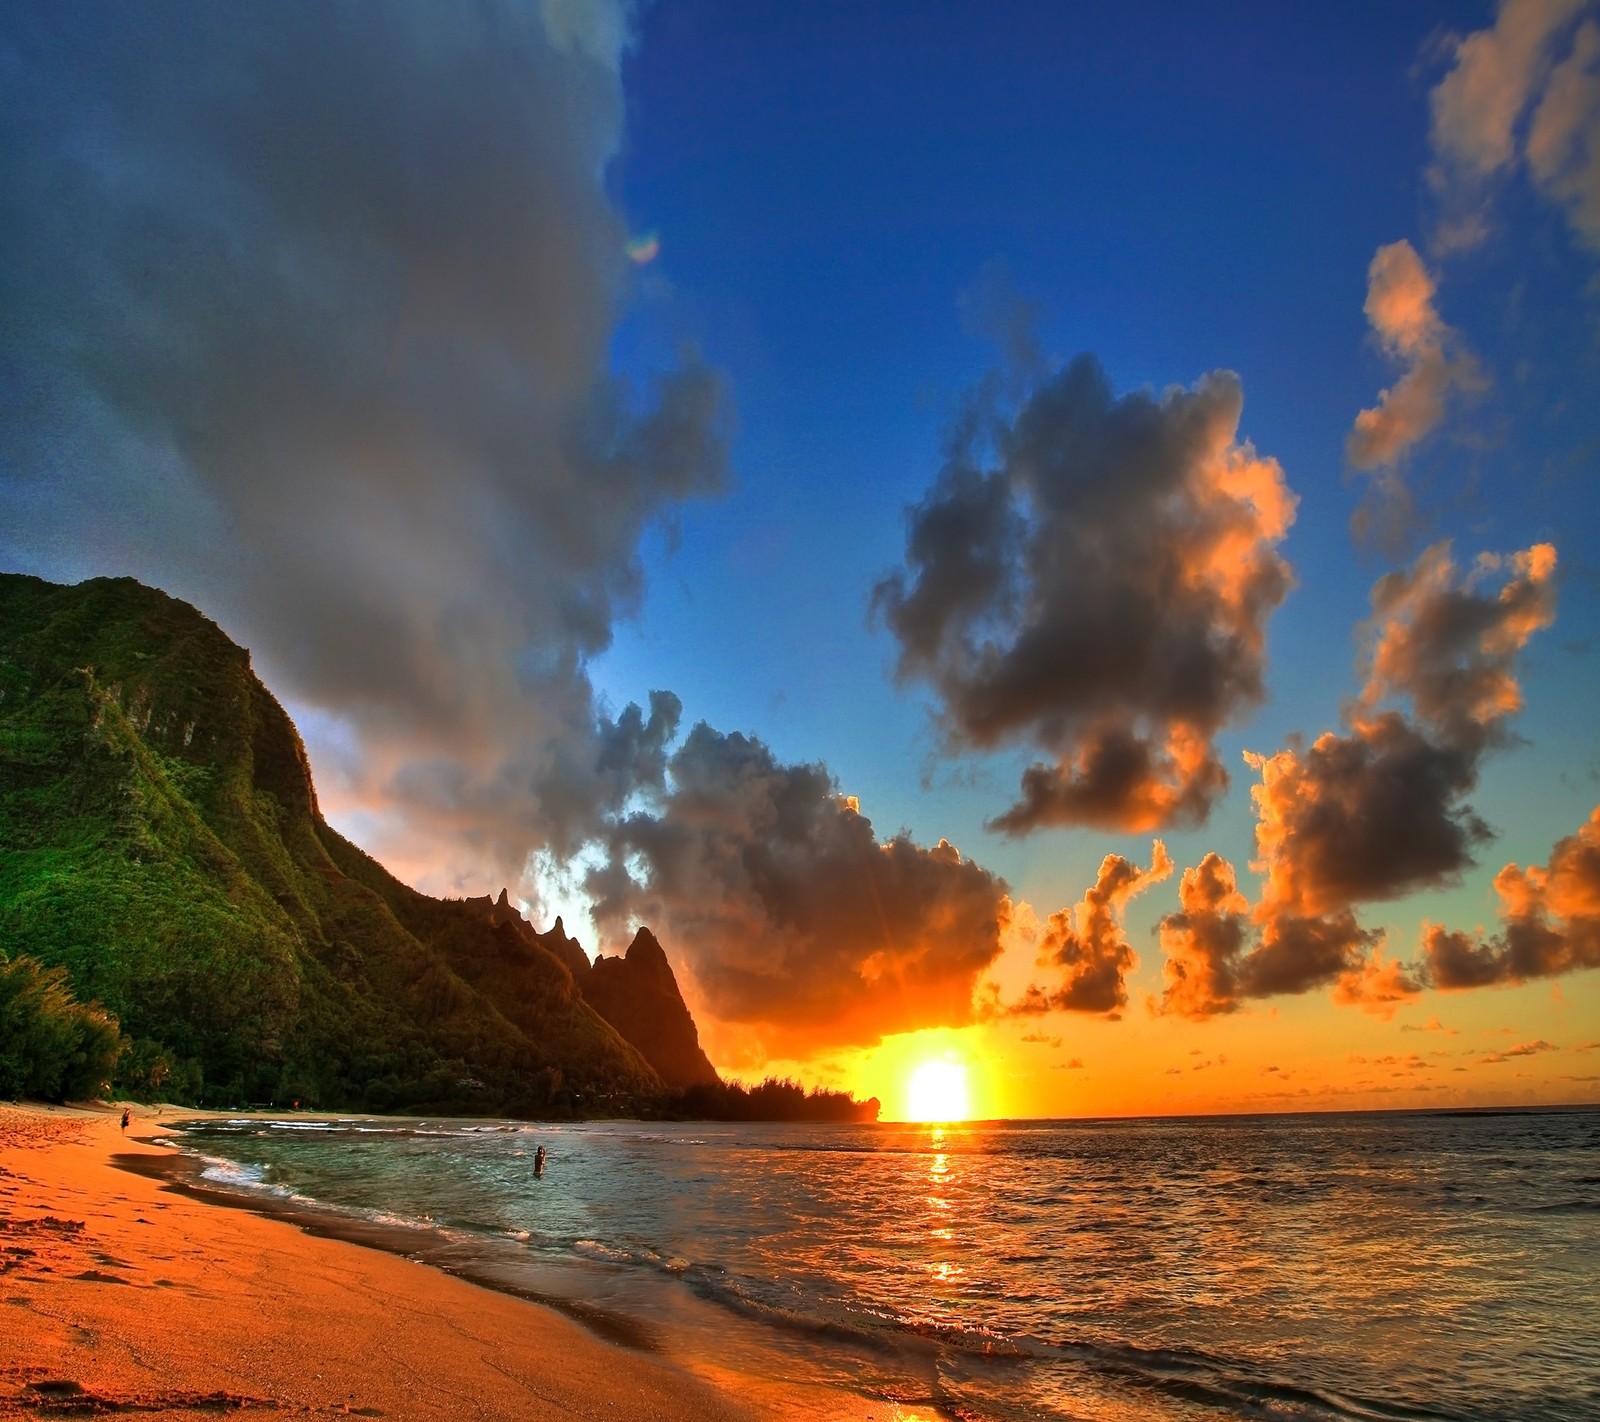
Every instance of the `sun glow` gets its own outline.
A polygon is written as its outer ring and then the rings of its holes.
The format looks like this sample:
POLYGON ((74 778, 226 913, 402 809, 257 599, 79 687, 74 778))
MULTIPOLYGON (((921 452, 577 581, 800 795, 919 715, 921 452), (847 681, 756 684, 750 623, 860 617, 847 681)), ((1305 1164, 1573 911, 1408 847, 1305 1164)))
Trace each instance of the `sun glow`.
POLYGON ((967 1120, 969 1113, 967 1069, 964 1064, 949 1059, 936 1059, 922 1063, 911 1076, 908 1086, 908 1120, 927 1122, 950 1122, 967 1120))

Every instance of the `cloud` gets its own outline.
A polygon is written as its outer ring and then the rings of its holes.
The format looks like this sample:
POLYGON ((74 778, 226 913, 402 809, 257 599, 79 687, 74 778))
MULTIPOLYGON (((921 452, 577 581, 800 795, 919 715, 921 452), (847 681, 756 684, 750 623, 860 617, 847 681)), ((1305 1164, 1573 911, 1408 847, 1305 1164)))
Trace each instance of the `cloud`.
POLYGON ((1579 21, 1591 0, 1504 0, 1493 27, 1471 33, 1453 44, 1451 68, 1431 94, 1434 165, 1430 176, 1446 207, 1437 245, 1445 249, 1476 244, 1487 232, 1486 208, 1491 184, 1525 162, 1537 189, 1561 206, 1580 241, 1600 249, 1600 28, 1592 17, 1579 21))
POLYGON ((1343 735, 1328 731, 1304 751, 1287 748, 1270 757, 1252 754, 1249 762, 1261 776, 1252 793, 1257 809, 1257 843, 1261 862, 1267 866, 1273 916, 1316 916, 1359 900, 1392 899, 1455 874, 1471 864, 1470 848, 1491 835, 1486 825, 1458 801, 1476 782, 1476 759, 1454 747, 1436 745, 1398 712, 1385 712, 1343 735))
POLYGON ((1600 249, 1600 25, 1589 19, 1576 30, 1570 54, 1553 70, 1528 134, 1526 153, 1528 164, 1538 184, 1565 209, 1568 219, 1582 241, 1591 248, 1600 249))
POLYGON ((1039 963, 1063 969, 1061 982, 1055 987, 1028 986, 1021 1000, 1006 1010, 1012 1013, 1067 1011, 1104 1014, 1115 1018, 1127 1003, 1126 976, 1137 968, 1138 957, 1123 936, 1123 918, 1128 901, 1169 876, 1173 866, 1162 841, 1153 841, 1151 868, 1142 870, 1122 856, 1108 853, 1103 860, 1095 882, 1076 906, 1050 915, 1040 947, 1039 963))
POLYGON ((1058 1049, 1063 1043, 1063 1038, 1042 1033, 1027 1033, 1020 1037, 1019 1041, 1026 1044, 1046 1045, 1058 1049))
POLYGON ((928 849, 902 833, 881 842, 853 799, 839 794, 826 766, 781 764, 760 740, 696 724, 667 761, 665 782, 645 807, 617 817, 609 829, 606 860, 586 877, 598 924, 621 932, 638 920, 653 924, 667 949, 687 965, 694 990, 709 1015, 755 1036, 767 1055, 794 1056, 825 1046, 873 1043, 888 1034, 974 1021, 973 993, 979 977, 998 955, 1011 907, 1004 881, 942 841, 928 849))
POLYGON ((1403 1056, 1391 1054, 1373 1059, 1373 1064, 1407 1068, 1411 1070, 1432 1070, 1434 1065, 1414 1053, 1403 1056))
POLYGON ((1415 999, 1424 987, 1408 965, 1386 957, 1377 949, 1370 956, 1341 973, 1334 990, 1334 1000, 1340 1004, 1358 1006, 1385 1021, 1391 1020, 1399 1007, 1415 999))
POLYGON ((1179 913, 1162 921, 1162 941, 1169 960, 1161 1009, 1200 1018, 1235 1009, 1241 999, 1295 993, 1337 982, 1336 999, 1386 1015, 1423 988, 1418 971, 1375 955, 1383 936, 1360 927, 1354 908, 1451 881, 1473 863, 1472 853, 1491 833, 1463 798, 1475 787, 1483 756, 1508 742, 1507 722, 1522 706, 1514 662, 1529 638, 1554 619, 1556 554, 1545 544, 1503 558, 1485 554, 1463 573, 1443 542, 1425 551, 1410 570, 1379 579, 1365 633, 1366 682, 1347 714, 1348 731, 1324 734, 1305 751, 1292 745, 1270 756, 1245 753, 1261 779, 1251 792, 1257 815, 1255 868, 1266 877, 1258 900, 1248 915, 1231 866, 1214 854, 1183 876, 1179 913), (1388 704, 1409 701, 1411 714, 1388 704))
POLYGON ((605 169, 622 142, 625 5, 541 4, 226 7, 178 3, 149 12, 112 4, 11 7, 0 20, 9 96, 0 119, 0 303, 7 312, 0 393, 0 551, 8 562, 60 577, 127 571, 201 604, 253 650, 266 675, 326 737, 314 746, 324 790, 401 832, 406 863, 474 864, 490 882, 521 871, 531 848, 572 849, 629 790, 587 668, 641 597, 640 536, 724 481, 726 408, 719 379, 691 355, 640 390, 610 374, 607 346, 630 291, 624 223, 605 193, 605 169))
POLYGON ((1451 1036, 1458 1036, 1460 1030, 1446 1027, 1441 1023, 1437 1016, 1432 1016, 1425 1022, 1421 1024, 1402 1024, 1400 1031, 1410 1033, 1418 1032, 1441 1033, 1451 1036))
POLYGON ((986 751, 1021 743, 1049 756, 1026 769, 1019 800, 991 823, 1007 835, 1068 823, 1134 831, 1203 821, 1229 780, 1213 744, 1217 731, 1263 698, 1266 622, 1291 587, 1291 571, 1276 550, 1294 518, 1295 501, 1277 464, 1237 437, 1243 397, 1236 375, 1217 371, 1191 387, 1115 396, 1095 359, 1082 355, 1052 377, 1017 376, 1024 390, 1014 409, 998 412, 979 399, 952 435, 945 463, 926 497, 910 511, 905 566, 878 583, 872 605, 898 643, 897 679, 928 682, 937 694, 941 726, 952 750, 986 751))
POLYGON ((1262 910, 1259 904, 1254 915, 1262 923, 1259 942, 1238 963, 1237 980, 1240 995, 1251 998, 1299 994, 1339 980, 1348 1001, 1362 1001, 1366 986, 1363 977, 1365 955, 1382 943, 1382 933, 1362 929, 1350 909, 1318 915, 1306 915, 1262 910))
POLYGON ((1489 1054, 1479 1059, 1479 1064, 1499 1064, 1514 1059, 1559 1050, 1555 1045, 1542 1039, 1517 1045, 1500 1052, 1489 1054))
POLYGON ((1413 521, 1410 494, 1395 468, 1410 450, 1442 421, 1450 392, 1480 390, 1486 381, 1476 360, 1434 308, 1435 284, 1411 244, 1403 240, 1379 248, 1369 267, 1365 312, 1374 335, 1387 356, 1404 367, 1398 382, 1381 392, 1377 406, 1360 411, 1346 440, 1346 456, 1356 469, 1378 472, 1356 517, 1357 531, 1394 543, 1413 521))
POLYGON ((1238 891, 1235 873, 1229 862, 1212 851, 1198 865, 1183 872, 1179 887, 1180 911, 1166 916, 1160 922, 1160 943, 1165 956, 1164 972, 1166 983, 1159 1005, 1161 1011, 1202 1019, 1236 1010, 1240 1000, 1236 963, 1245 950, 1251 931, 1248 900, 1238 891))
POLYGON ((1599 807, 1576 833, 1558 840, 1546 865, 1523 868, 1508 863, 1493 881, 1500 903, 1501 931, 1491 938, 1428 925, 1424 935, 1424 962, 1432 984, 1449 989, 1515 984, 1600 966, 1600 811, 1599 807))
POLYGON ((1257 865, 1267 876, 1257 916, 1269 929, 1282 922, 1342 916, 1356 903, 1395 899, 1422 887, 1446 883, 1472 864, 1472 850, 1492 833, 1463 799, 1475 786, 1484 755, 1509 741, 1506 723, 1522 706, 1514 662, 1529 638, 1554 620, 1556 551, 1540 544, 1505 558, 1485 554, 1464 572, 1454 563, 1447 542, 1426 549, 1410 570, 1385 575, 1372 591, 1373 615, 1365 629, 1368 675, 1344 734, 1325 733, 1306 752, 1288 748, 1272 756, 1247 755, 1262 777, 1251 793, 1257 812, 1257 865), (1385 705, 1409 700, 1411 714, 1385 705))

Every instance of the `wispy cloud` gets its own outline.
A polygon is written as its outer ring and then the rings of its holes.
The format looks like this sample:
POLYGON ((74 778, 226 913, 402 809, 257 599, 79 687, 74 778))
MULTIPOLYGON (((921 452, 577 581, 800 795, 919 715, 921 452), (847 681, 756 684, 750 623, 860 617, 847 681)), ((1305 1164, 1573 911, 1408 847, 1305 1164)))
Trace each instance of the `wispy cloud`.
POLYGON ((1441 423, 1452 391, 1478 391, 1486 382, 1479 364, 1455 332, 1441 320, 1435 307, 1435 283, 1410 243, 1402 240, 1380 248, 1370 263, 1365 311, 1374 335, 1384 352, 1403 368, 1399 380, 1380 394, 1378 405, 1359 411, 1346 442, 1347 457, 1354 468, 1376 473, 1355 519, 1356 536, 1393 548, 1401 545, 1414 526, 1412 498, 1398 468, 1411 449, 1441 423))
POLYGON ((1424 1032, 1435 1033, 1441 1033, 1451 1036, 1459 1036, 1459 1030, 1446 1027, 1442 1024, 1437 1016, 1432 1016, 1425 1022, 1421 1024, 1403 1024, 1399 1030, 1406 1033, 1424 1032))
POLYGON ((1542 1039, 1517 1045, 1500 1052, 1492 1053, 1479 1059, 1479 1064, 1499 1064, 1510 1060, 1560 1050, 1553 1044, 1542 1039))
POLYGON ((1433 161, 1430 177, 1444 207, 1435 245, 1442 251, 1478 244, 1489 230, 1489 209, 1495 183, 1525 166, 1535 188, 1561 207, 1578 238, 1600 249, 1600 31, 1587 0, 1503 0, 1493 26, 1462 37, 1452 46, 1452 66, 1431 94, 1433 161))

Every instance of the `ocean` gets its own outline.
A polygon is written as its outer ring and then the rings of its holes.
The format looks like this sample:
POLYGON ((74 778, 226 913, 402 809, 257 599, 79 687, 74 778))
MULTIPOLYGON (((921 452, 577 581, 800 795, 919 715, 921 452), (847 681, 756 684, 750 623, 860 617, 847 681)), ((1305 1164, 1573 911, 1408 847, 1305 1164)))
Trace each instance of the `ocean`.
POLYGON ((1257 1418, 1600 1420, 1600 1109, 864 1126, 353 1120, 210 1121, 187 1128, 182 1141, 214 1184, 318 1211, 458 1273, 556 1303, 613 1337, 661 1349, 720 1382, 842 1386, 914 1416, 990 1421, 1257 1418), (549 1152, 543 1179, 532 1173, 537 1146, 549 1152))

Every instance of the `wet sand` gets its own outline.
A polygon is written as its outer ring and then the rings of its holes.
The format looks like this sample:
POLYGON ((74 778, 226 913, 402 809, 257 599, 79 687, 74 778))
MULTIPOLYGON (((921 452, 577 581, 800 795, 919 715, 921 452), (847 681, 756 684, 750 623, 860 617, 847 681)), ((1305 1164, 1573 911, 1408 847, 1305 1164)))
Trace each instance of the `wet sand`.
POLYGON ((414 1419, 660 1419, 664 1422, 738 1422, 774 1418, 889 1419, 916 1415, 861 1398, 719 1375, 714 1359, 694 1360, 694 1371, 653 1350, 652 1340, 624 1319, 604 1314, 578 1320, 389 1252, 401 1243, 271 1204, 224 1209, 241 1201, 200 1181, 185 1160, 165 1145, 154 1108, 137 1107, 126 1136, 118 1129, 120 1110, 0 1105, 0 1418, 129 1414, 157 1418, 251 1410, 414 1419))

